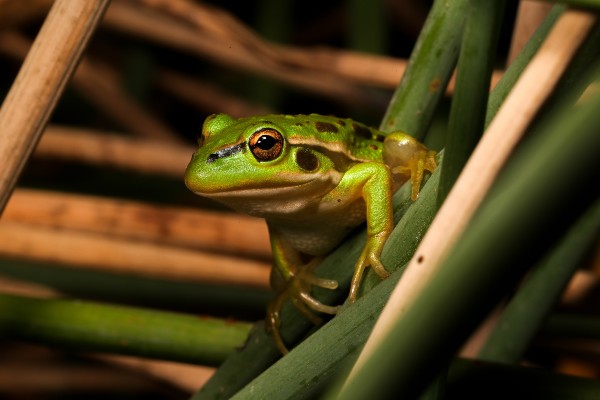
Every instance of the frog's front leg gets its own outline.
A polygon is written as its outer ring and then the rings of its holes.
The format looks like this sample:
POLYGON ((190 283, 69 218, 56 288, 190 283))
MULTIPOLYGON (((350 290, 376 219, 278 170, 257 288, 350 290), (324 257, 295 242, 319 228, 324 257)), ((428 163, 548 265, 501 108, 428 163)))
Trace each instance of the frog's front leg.
POLYGON ((313 273, 315 268, 319 265, 321 258, 314 258, 307 264, 303 263, 298 252, 280 235, 276 228, 269 226, 270 237, 275 269, 272 274, 272 285, 278 290, 278 294, 268 307, 265 325, 267 331, 273 336, 276 346, 285 355, 288 351, 280 332, 280 313, 285 300, 290 299, 298 310, 316 325, 320 325, 321 321, 314 311, 330 314, 335 314, 339 308, 323 304, 311 295, 312 285, 333 290, 338 287, 337 281, 315 277, 313 273), (283 287, 278 288, 273 279, 274 274, 283 280, 283 287))
POLYGON ((356 199, 363 197, 366 207, 367 237, 365 246, 355 266, 350 289, 348 300, 353 303, 357 298, 365 269, 370 266, 382 280, 390 276, 379 259, 385 243, 393 228, 393 207, 392 203, 393 187, 391 174, 389 168, 381 162, 366 162, 354 165, 346 173, 336 188, 328 194, 329 200, 337 198, 356 199))

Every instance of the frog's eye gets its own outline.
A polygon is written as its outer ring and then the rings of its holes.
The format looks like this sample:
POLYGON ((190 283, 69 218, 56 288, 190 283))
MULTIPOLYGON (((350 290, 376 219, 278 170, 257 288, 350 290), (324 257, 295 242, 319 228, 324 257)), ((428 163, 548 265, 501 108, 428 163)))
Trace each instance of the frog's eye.
POLYGON ((270 161, 275 159, 282 153, 284 139, 280 133, 273 129, 267 128, 254 133, 250 138, 248 144, 251 151, 255 158, 259 161, 270 161))

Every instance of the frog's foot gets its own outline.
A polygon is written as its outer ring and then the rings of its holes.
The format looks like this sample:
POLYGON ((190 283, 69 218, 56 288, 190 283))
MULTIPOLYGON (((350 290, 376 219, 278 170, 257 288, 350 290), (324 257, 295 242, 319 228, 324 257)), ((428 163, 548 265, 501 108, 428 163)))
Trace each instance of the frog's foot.
POLYGON ((321 325, 322 319, 314 312, 320 312, 330 314, 336 314, 340 306, 328 306, 313 297, 310 293, 312 286, 316 286, 328 289, 335 290, 338 286, 337 281, 315 277, 313 274, 314 270, 319 263, 321 259, 316 259, 300 269, 291 279, 288 284, 276 297, 268 306, 265 324, 266 331, 273 336, 277 348, 285 355, 289 352, 281 335, 280 329, 281 325, 281 310, 285 301, 289 299, 296 308, 315 325, 321 325))
POLYGON ((399 166, 392 168, 392 174, 400 174, 406 176, 410 176, 411 186, 411 198, 414 202, 418 197, 423 177, 425 171, 433 172, 437 166, 435 159, 435 152, 428 150, 426 151, 420 152, 408 162, 408 165, 403 166, 399 166))
POLYGON ((423 178, 424 171, 432 172, 436 169, 437 165, 435 158, 436 152, 428 149, 416 140, 408 135, 401 132, 394 132, 387 136, 384 142, 384 156, 386 164, 390 167, 393 177, 395 183, 400 184, 410 179, 412 188, 411 193, 411 197, 413 201, 417 199, 423 178))
POLYGON ((385 268, 382 263, 379 256, 380 250, 382 246, 380 242, 385 242, 385 239, 375 236, 367 239, 367 243, 355 267, 351 283, 348 300, 351 304, 357 299, 366 267, 371 267, 376 274, 383 280, 389 277, 389 273, 385 268))
POLYGON ((328 314, 336 314, 340 306, 328 306, 313 297, 311 293, 312 286, 320 287, 325 289, 334 290, 338 288, 338 282, 334 280, 319 278, 314 275, 314 270, 320 263, 321 259, 317 258, 301 268, 298 271, 288 284, 288 288, 292 300, 299 310, 308 317, 304 310, 308 310, 304 305, 312 310, 328 314))

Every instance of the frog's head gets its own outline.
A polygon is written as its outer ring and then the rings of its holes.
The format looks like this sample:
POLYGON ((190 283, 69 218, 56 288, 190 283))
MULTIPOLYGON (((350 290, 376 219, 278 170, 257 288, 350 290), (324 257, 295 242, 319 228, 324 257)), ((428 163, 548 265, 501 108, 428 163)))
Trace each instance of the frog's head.
POLYGON ((289 141, 298 127, 286 121, 287 116, 272 116, 235 119, 223 114, 208 116, 198 137, 199 148, 192 157, 185 174, 185 182, 189 189, 198 194, 227 202, 227 198, 243 199, 277 197, 284 198, 314 197, 340 180, 341 176, 335 169, 331 160, 321 152, 307 145, 289 141))

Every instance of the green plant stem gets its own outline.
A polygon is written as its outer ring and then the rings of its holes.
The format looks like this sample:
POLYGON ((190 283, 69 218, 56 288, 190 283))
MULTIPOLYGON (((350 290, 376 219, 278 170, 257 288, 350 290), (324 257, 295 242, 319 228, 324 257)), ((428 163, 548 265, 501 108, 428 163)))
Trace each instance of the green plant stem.
POLYGON ((442 203, 462 170, 483 132, 490 83, 497 45, 505 3, 503 0, 472 0, 469 6, 468 15, 458 61, 456 86, 452 101, 448 130, 446 139, 444 163, 440 167, 442 171, 438 196, 438 204, 442 203))
POLYGON ((579 262, 591 245, 595 243, 600 232, 600 200, 596 202, 573 226, 558 246, 533 271, 507 306, 492 333, 479 353, 478 358, 483 360, 496 362, 515 363, 521 358, 532 339, 578 267, 579 262))
MULTIPOLYGON (((456 245, 445 259, 438 273, 434 275, 400 320, 391 327, 390 331, 341 392, 341 398, 348 399, 412 397, 421 392, 425 385, 450 358, 483 317, 526 270, 528 266, 541 258, 541 252, 553 244, 562 230, 576 219, 597 195, 597 183, 600 160, 597 153, 600 143, 596 128, 600 123, 600 92, 596 94, 576 109, 563 109, 541 127, 543 134, 538 134, 514 157, 504 173, 504 177, 493 189, 456 245), (532 238, 538 242, 531 246, 532 238)), ((600 81, 600 68, 595 76, 600 81)))
POLYGON ((266 305, 273 296, 272 291, 259 289, 203 284, 191 282, 172 281, 122 274, 114 274, 94 270, 65 267, 44 263, 38 263, 16 260, 0 259, 0 276, 28 282, 33 282, 53 288, 72 297, 162 308, 214 315, 224 315, 253 320, 263 317, 266 305))
POLYGON ((243 343, 251 327, 248 323, 227 321, 166 312, 152 311, 139 308, 112 306, 86 302, 58 299, 39 299, 0 294, 0 335, 4 338, 28 341, 72 350, 90 352, 107 352, 207 365, 218 365, 237 347, 243 343))
POLYGON ((430 125, 437 105, 444 94, 449 80, 453 72, 457 59, 465 21, 464 17, 469 1, 465 0, 436 0, 433 5, 410 58, 407 68, 396 90, 380 126, 381 130, 388 132, 395 131, 403 131, 422 141, 430 125))

